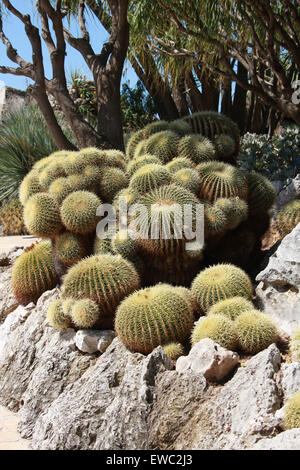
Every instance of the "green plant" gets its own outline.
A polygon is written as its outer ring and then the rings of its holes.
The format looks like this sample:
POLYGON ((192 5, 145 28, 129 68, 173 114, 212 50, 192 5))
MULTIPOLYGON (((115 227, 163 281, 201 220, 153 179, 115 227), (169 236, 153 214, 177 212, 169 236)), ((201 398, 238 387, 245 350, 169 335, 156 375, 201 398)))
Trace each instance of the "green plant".
POLYGON ((219 207, 215 203, 214 205, 206 203, 205 205, 204 212, 205 230, 205 234, 206 238, 222 234, 226 231, 227 227, 227 218, 225 212, 219 207))
POLYGON ((185 340, 190 333, 193 323, 193 312, 188 302, 172 286, 160 285, 140 290, 134 293, 124 300, 119 306, 116 314, 115 325, 115 329, 117 334, 120 339, 129 349, 146 354, 150 353, 155 347, 173 342, 180 342, 185 340))
POLYGON ((237 343, 237 336, 235 327, 234 322, 222 315, 211 315, 211 316, 200 319, 196 324, 192 332, 191 341, 193 347, 197 342, 198 342, 205 338, 210 338, 221 346, 227 349, 231 350, 235 350, 237 343))
POLYGON ((235 153, 236 149, 236 142, 230 135, 222 134, 218 136, 217 136, 214 141, 214 145, 216 154, 216 159, 223 161, 229 160, 231 156, 235 153))
POLYGON ((212 142, 207 138, 201 135, 187 135, 182 137, 178 143, 178 157, 191 159, 195 164, 199 164, 207 161, 214 160, 216 156, 215 148, 212 142))
POLYGON ((149 164, 160 164, 160 160, 156 157, 152 155, 148 154, 144 154, 146 155, 135 157, 128 163, 127 168, 127 172, 129 176, 133 176, 134 173, 142 167, 149 164))
POLYGON ((80 299, 82 300, 75 301, 71 309, 71 315, 72 321, 76 327, 81 328, 90 328, 95 325, 95 324, 99 318, 100 313, 97 303, 92 300, 88 299, 80 299))
POLYGON ((101 202, 99 198, 94 194, 88 191, 75 191, 68 196, 63 202, 61 209, 61 220, 65 227, 72 232, 84 235, 94 231, 99 220, 96 214, 97 209, 101 202))
POLYGON ((219 301, 230 297, 241 296, 249 300, 252 298, 253 290, 251 281, 247 274, 242 269, 230 264, 217 264, 217 265, 209 267, 200 272, 193 282, 192 287, 192 291, 196 297, 199 306, 203 311, 207 311, 210 307, 219 301))
POLYGON ((240 349, 248 353, 254 354, 266 348, 277 340, 278 334, 275 324, 269 316, 257 310, 253 309, 242 312, 236 319, 235 323, 240 349))
POLYGON ((85 255, 86 251, 84 240, 81 236, 68 232, 60 234, 55 238, 54 247, 55 253, 58 259, 63 263, 68 265, 72 265, 79 261, 85 255))
POLYGON ((125 174, 121 169, 117 168, 108 168, 103 169, 102 175, 100 183, 99 188, 100 195, 105 201, 112 202, 117 193, 121 190, 127 187, 128 183, 128 179, 125 174))
POLYGON ((52 196, 45 192, 46 193, 38 193, 32 196, 25 205, 24 212, 24 217, 25 225, 29 232, 41 238, 52 238, 56 236, 58 232, 62 229, 62 225, 60 217, 59 207, 56 201, 52 196))
POLYGON ((300 327, 296 329, 296 330, 292 336, 290 343, 290 353, 291 351, 293 361, 299 361, 300 363, 300 327))
POLYGON ((234 230, 241 222, 247 219, 248 213, 248 204, 244 200, 237 197, 232 197, 228 198, 222 198, 218 199, 215 203, 215 207, 222 210, 226 217, 226 229, 230 230, 234 230))
POLYGON ((47 319, 50 325, 55 328, 58 329, 64 329, 68 328, 71 324, 71 320, 69 316, 64 312, 62 305, 62 301, 59 299, 52 301, 48 308, 47 313, 47 319))
POLYGON ((191 168, 183 168, 174 173, 173 178, 174 183, 185 188, 186 189, 196 194, 199 191, 200 187, 200 182, 199 175, 197 171, 191 168))
POLYGON ((67 179, 69 178, 61 177, 52 182, 49 188, 49 192, 54 198, 57 202, 59 204, 61 204, 66 197, 73 191, 72 185, 70 181, 70 180, 67 179))
POLYGON ((31 169, 35 162, 57 150, 57 148, 51 136, 45 121, 37 106, 30 105, 24 107, 19 110, 12 112, 4 118, 0 126, 0 201, 9 198, 15 198, 18 194, 19 186, 26 175, 31 169))
POLYGON ((222 162, 212 161, 207 163, 203 163, 197 166, 197 170, 200 176, 200 186, 199 197, 213 202, 220 198, 236 197, 237 196, 243 199, 247 199, 248 191, 247 179, 241 171, 231 165, 222 162))
POLYGON ((266 178, 262 175, 255 173, 248 173, 246 174, 249 192, 248 193, 248 200, 249 210, 252 212, 263 212, 267 211, 271 207, 274 202, 276 194, 275 190, 271 182, 266 178))
POLYGON ((22 205, 24 206, 28 200, 31 196, 42 191, 42 189, 39 181, 38 172, 37 172, 33 170, 28 174, 25 177, 21 183, 19 189, 19 198, 22 205))
POLYGON ((127 155, 129 159, 132 159, 134 157, 134 153, 138 143, 144 139, 144 130, 142 129, 138 131, 131 134, 131 135, 126 146, 126 155, 127 155))
POLYGON ((24 250, 24 251, 13 264, 12 275, 12 287, 16 298, 19 303, 25 305, 31 302, 36 302, 41 295, 46 291, 54 288, 58 282, 58 278, 54 268, 54 263, 50 241, 43 241, 24 250))
POLYGON ((140 287, 140 279, 133 265, 129 262, 118 255, 112 255, 107 254, 103 255, 98 255, 89 257, 82 260, 71 268, 66 275, 62 287, 62 294, 63 298, 72 298, 78 300, 87 298, 97 303, 101 317, 108 317, 112 320, 116 308, 124 298, 140 287))
POLYGON ((300 428, 300 390, 293 395, 288 400, 285 408, 284 419, 285 428, 287 429, 300 428))
POLYGON ((125 229, 116 233, 115 237, 112 241, 111 245, 113 250, 117 254, 119 254, 126 259, 130 259, 136 256, 138 249, 137 241, 133 237, 129 230, 125 229))
POLYGON ((189 158, 185 157, 176 157, 166 164, 167 169, 171 172, 169 173, 175 173, 180 170, 184 168, 194 168, 195 166, 194 162, 189 158))
POLYGON ((127 84, 122 84, 121 95, 121 100, 122 120, 125 131, 127 131, 141 128, 154 120, 155 116, 155 106, 151 96, 147 93, 145 87, 139 79, 134 88, 130 88, 127 84))
POLYGON ((207 315, 224 315, 230 319, 235 320, 239 315, 245 311, 253 310, 254 308, 252 302, 243 297, 236 296, 236 297, 227 298, 216 303, 208 310, 207 315))
POLYGON ((156 156, 160 159, 162 163, 166 163, 173 159, 173 158, 177 156, 177 149, 180 137, 174 132, 168 130, 160 132, 151 135, 146 141, 145 148, 145 152, 156 156))
POLYGON ((14 199, 7 202, 3 206, 0 210, 0 223, 2 226, 3 231, 3 235, 7 236, 12 235, 22 235, 27 233, 26 227, 25 227, 23 219, 23 214, 22 207, 18 199, 14 199))
POLYGON ((157 188, 162 185, 166 185, 170 183, 172 177, 168 170, 162 165, 154 164, 150 164, 143 166, 134 173, 130 181, 130 188, 142 194, 157 188))
POLYGON ((175 361, 181 356, 184 354, 184 349, 181 343, 177 343, 174 342, 170 343, 169 343, 163 346, 163 348, 166 354, 171 360, 175 361))
POLYGON ((277 220, 277 226, 281 235, 281 236, 285 236, 293 230, 300 221, 300 200, 297 199, 287 204, 281 209, 277 215, 276 222, 277 220))

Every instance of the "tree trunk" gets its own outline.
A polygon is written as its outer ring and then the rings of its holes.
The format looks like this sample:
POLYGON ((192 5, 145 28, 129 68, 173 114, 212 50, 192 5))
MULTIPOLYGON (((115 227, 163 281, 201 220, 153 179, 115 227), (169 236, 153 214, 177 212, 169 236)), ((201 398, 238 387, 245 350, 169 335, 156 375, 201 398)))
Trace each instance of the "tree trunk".
MULTIPOLYGON (((239 126, 241 134, 243 134, 245 129, 246 121, 246 105, 247 91, 236 84, 231 116, 232 118, 239 126)), ((246 81, 248 78, 248 73, 244 66, 238 61, 238 65, 237 74, 241 81, 246 81)))
POLYGON ((182 117, 189 115, 189 109, 186 98, 185 85, 185 81, 183 77, 180 77, 177 82, 173 88, 173 91, 172 95, 178 111, 179 116, 182 117))

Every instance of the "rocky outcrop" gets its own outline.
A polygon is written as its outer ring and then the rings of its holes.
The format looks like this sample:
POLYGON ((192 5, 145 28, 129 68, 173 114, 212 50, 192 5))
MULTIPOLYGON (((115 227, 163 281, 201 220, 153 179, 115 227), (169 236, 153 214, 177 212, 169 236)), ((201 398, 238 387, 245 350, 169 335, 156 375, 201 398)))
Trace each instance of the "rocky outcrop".
POLYGON ((105 351, 111 343, 115 336, 115 332, 112 330, 89 330, 81 330, 77 331, 75 339, 76 345, 79 350, 83 352, 92 353, 98 352, 104 353, 105 351))
POLYGON ((34 449, 115 449, 148 449, 148 431, 147 420, 154 397, 153 393, 156 383, 156 378, 159 373, 172 368, 172 364, 161 347, 156 348, 151 354, 146 357, 138 353, 132 353, 116 338, 105 352, 97 361, 94 367, 87 372, 78 380, 69 386, 38 420, 35 427, 32 445, 34 449))
POLYGON ((292 429, 283 432, 279 434, 273 438, 269 439, 262 439, 249 450, 300 450, 300 429, 292 429))
POLYGON ((206 379, 212 381, 221 381, 226 377, 239 362, 239 357, 237 353, 227 350, 209 338, 205 338, 194 345, 190 351, 188 356, 179 357, 176 363, 176 370, 179 372, 184 372, 190 370, 195 373, 203 374, 206 379))
POLYGON ((300 295, 299 291, 300 285, 300 253, 299 249, 300 243, 300 224, 290 233, 284 238, 273 255, 269 259, 267 267, 257 275, 256 279, 259 283, 256 289, 258 300, 261 308, 272 317, 279 328, 290 335, 291 335, 300 324, 300 295))
POLYGON ((295 199, 299 199, 300 197, 300 174, 298 174, 288 185, 282 188, 281 189, 277 195, 276 200, 274 206, 274 214, 275 214, 286 204, 290 202, 295 199))

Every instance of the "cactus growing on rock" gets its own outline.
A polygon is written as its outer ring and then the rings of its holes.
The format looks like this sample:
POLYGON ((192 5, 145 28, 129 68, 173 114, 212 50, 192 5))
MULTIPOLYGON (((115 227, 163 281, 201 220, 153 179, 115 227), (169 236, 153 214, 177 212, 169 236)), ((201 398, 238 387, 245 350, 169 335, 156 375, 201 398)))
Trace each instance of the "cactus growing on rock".
POLYGON ((80 299, 82 300, 75 301, 71 309, 71 315, 72 321, 76 327, 81 328, 89 328, 93 327, 98 320, 100 315, 99 308, 96 302, 92 300, 88 299, 80 299))
POLYGON ((298 391, 289 398, 286 405, 284 415, 284 424, 286 429, 289 429, 300 428, 300 391, 298 391))
POLYGON ((163 284, 137 291, 124 300, 119 306, 116 314, 115 323, 115 329, 117 334, 120 339, 129 349, 146 354, 150 353, 155 347, 172 342, 182 342, 189 336, 193 323, 193 312, 189 303, 178 293, 174 287, 163 284))
POLYGON ((219 264, 208 268, 207 268, 200 272, 193 282, 192 287, 192 291, 196 297, 199 307, 204 311, 206 311, 217 302, 224 299, 237 296, 241 296, 251 300, 253 292, 251 280, 245 272, 236 266, 229 264, 219 264))
POLYGON ((237 336, 235 326, 233 321, 226 317, 222 315, 211 315, 211 316, 200 319, 196 324, 193 330, 191 338, 192 347, 198 342, 205 338, 209 338, 211 339, 223 347, 230 350, 235 350, 237 343, 237 336))
POLYGON ((62 301, 59 299, 52 301, 48 308, 47 313, 47 319, 51 326, 55 328, 56 329, 64 329, 68 328, 71 324, 71 319, 69 315, 67 315, 63 309, 62 305, 62 301))
POLYGON ((181 343, 177 343, 174 342, 170 343, 169 343, 163 346, 163 348, 166 354, 171 360, 175 361, 181 356, 184 354, 184 349, 181 343))
POLYGON ((248 353, 255 354, 266 348, 277 340, 278 334, 276 327, 270 316, 254 309, 245 311, 238 316, 235 321, 239 344, 239 347, 244 351, 248 353))
POLYGON ((12 271, 12 286, 14 294, 18 302, 23 305, 26 305, 31 302, 36 302, 41 295, 47 290, 53 289, 56 285, 58 281, 58 278, 54 268, 54 263, 50 241, 43 241, 24 250, 24 251, 14 263, 12 271))
POLYGON ((283 237, 292 231, 300 221, 300 198, 287 204, 281 209, 277 215, 277 219, 276 220, 278 229, 280 233, 283 237))

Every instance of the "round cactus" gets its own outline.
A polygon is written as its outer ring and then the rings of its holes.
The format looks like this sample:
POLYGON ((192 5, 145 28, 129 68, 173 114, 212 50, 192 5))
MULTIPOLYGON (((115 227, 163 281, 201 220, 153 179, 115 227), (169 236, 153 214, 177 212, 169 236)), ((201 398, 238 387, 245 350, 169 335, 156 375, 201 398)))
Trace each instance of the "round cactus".
POLYGON ((156 156, 164 163, 168 162, 177 156, 177 147, 180 139, 177 134, 171 131, 163 131, 154 134, 146 140, 145 148, 145 152, 156 156))
POLYGON ((280 234, 284 237, 294 229, 300 221, 300 198, 285 205, 280 211, 277 216, 277 224, 280 234))
POLYGON ((72 265, 79 261, 85 255, 86 251, 86 244, 84 240, 81 236, 68 232, 66 232, 59 235, 55 238, 54 248, 55 254, 60 261, 68 265, 72 265))
POLYGON ((226 225, 226 229, 230 230, 234 230, 241 222, 247 219, 248 213, 248 206, 246 202, 238 197, 233 197, 229 198, 222 198, 218 199, 215 203, 215 207, 221 209, 225 215, 227 220, 226 225))
POLYGON ((26 249, 17 259, 14 263, 12 271, 12 285, 15 297, 20 304, 25 305, 31 302, 36 302, 41 295, 46 291, 54 288, 58 282, 58 278, 54 268, 54 263, 50 241, 44 241, 26 249))
POLYGON ((284 420, 284 424, 286 429, 289 429, 300 428, 300 390, 293 395, 289 398, 285 407, 284 420))
POLYGON ((191 159, 195 164, 199 164, 205 162, 210 161, 215 159, 215 149, 213 143, 208 139, 200 135, 188 135, 182 138, 181 138, 178 144, 178 156, 191 159))
POLYGON ((163 346, 163 348, 166 354, 171 360, 175 361, 181 356, 184 354, 184 349, 181 343, 177 343, 174 342, 170 343, 169 343, 163 346))
POLYGON ((177 157, 168 162, 166 166, 170 173, 175 173, 180 170, 184 168, 191 168, 191 169, 195 167, 195 163, 190 159, 185 157, 177 157))
POLYGON ((52 238, 62 229, 59 207, 55 199, 47 193, 37 193, 31 197, 25 205, 24 214, 24 219, 25 225, 29 233, 33 234, 41 238, 52 238))
POLYGON ((97 188, 99 185, 99 184, 102 174, 101 168, 93 165, 87 165, 84 170, 83 173, 84 177, 86 177, 89 181, 90 186, 93 187, 97 188))
POLYGON ((48 164, 46 168, 42 170, 40 174, 39 179, 40 184, 43 189, 48 189, 52 182, 57 178, 66 176, 66 174, 60 161, 60 159, 56 159, 48 164))
POLYGON ((295 361, 299 361, 300 363, 300 326, 294 333, 292 336, 290 344, 290 351, 292 355, 292 360, 295 361))
POLYGON ((203 163, 197 166, 197 171, 199 172, 201 184, 200 186, 199 197, 213 202, 220 198, 236 197, 237 196, 243 199, 247 199, 248 189, 247 180, 243 172, 231 165, 221 162, 211 161, 213 162, 203 163))
POLYGON ((233 321, 226 317, 222 315, 213 315, 200 319, 196 324, 192 332, 191 341, 193 346, 198 342, 205 338, 209 338, 223 347, 230 350, 235 350, 237 345, 237 336, 235 326, 233 321))
POLYGON ((74 190, 70 182, 67 178, 63 177, 60 177, 52 182, 49 188, 49 191, 50 195, 54 197, 58 204, 61 204, 66 197, 74 190))
POLYGON ((146 154, 145 148, 146 140, 141 140, 137 145, 134 152, 134 158, 140 157, 146 154))
POLYGON ((235 320, 239 315, 245 311, 253 310, 254 308, 252 302, 248 300, 243 297, 236 296, 222 300, 216 303, 208 310, 207 315, 224 315, 230 319, 235 320))
POLYGON ((67 182, 71 187, 72 188, 72 192, 76 191, 80 191, 89 190, 91 185, 89 178, 82 173, 80 174, 73 174, 69 176, 66 178, 67 182))
POLYGON ((99 186, 100 195, 105 201, 112 202, 117 193, 128 185, 128 179, 125 173, 121 169, 117 168, 112 168, 108 167, 103 170, 99 186))
POLYGON ((67 298, 62 300, 62 308, 65 315, 65 316, 70 318, 71 320, 71 312, 73 305, 75 302, 75 300, 71 298, 67 298))
POLYGON ((216 157, 218 160, 225 161, 235 153, 236 145, 236 144, 234 140, 230 135, 222 134, 218 136, 217 136, 214 141, 214 145, 216 150, 216 157))
POLYGON ((85 166, 83 161, 84 160, 79 158, 79 152, 70 152, 67 157, 65 157, 62 163, 62 166, 67 176, 68 175, 78 174, 80 173, 84 170, 84 166, 85 166))
POLYGON ((227 219, 226 215, 222 209, 215 204, 214 205, 210 204, 205 204, 204 214, 205 228, 205 234, 206 238, 210 236, 213 236, 221 234, 225 232, 227 228, 227 219))
POLYGON ((200 272, 193 282, 192 287, 192 291, 196 297, 198 304, 203 311, 206 311, 217 302, 224 299, 237 296, 241 296, 251 300, 253 292, 251 281, 247 274, 239 268, 230 264, 220 264, 207 268, 200 272))
POLYGON ((141 290, 132 294, 121 303, 117 310, 115 322, 115 329, 117 334, 120 339, 129 349, 146 354, 150 353, 155 347, 172 342, 182 342, 189 336, 193 323, 193 313, 189 303, 178 293, 174 287, 163 285, 159 285, 141 290))
POLYGON ((169 129, 169 125, 170 123, 164 120, 158 120, 160 121, 155 121, 145 126, 143 130, 143 137, 144 139, 148 139, 150 136, 159 132, 165 131, 169 129))
POLYGON ((240 349, 251 354, 255 354, 266 348, 277 340, 278 334, 275 324, 269 316, 257 310, 254 309, 248 310, 240 314, 235 321, 239 344, 240 349))
POLYGON ((105 163, 106 156, 106 152, 98 149, 94 147, 89 147, 80 150, 76 155, 76 158, 73 159, 74 167, 72 168, 72 159, 70 158, 66 165, 71 165, 69 172, 76 173, 80 173, 85 167, 89 166, 93 166, 98 167, 100 165, 105 163))
POLYGON ((119 254, 125 258, 129 259, 135 256, 137 253, 138 248, 137 241, 134 239, 130 230, 125 230, 125 229, 116 233, 116 235, 111 244, 113 251, 117 254, 119 254))
POLYGON ((196 170, 189 168, 184 168, 182 169, 177 171, 173 176, 174 183, 187 189, 195 194, 199 192, 200 186, 200 180, 198 172, 196 170))
POLYGON ((154 156, 149 154, 145 154, 145 155, 133 158, 129 163, 127 167, 127 173, 131 176, 139 169, 144 166, 150 164, 159 164, 161 163, 159 159, 158 158, 154 156))
POLYGON ((19 199, 22 205, 24 206, 32 195, 41 192, 42 188, 39 182, 39 178, 38 173, 32 170, 31 172, 26 175, 21 184, 19 188, 19 199))
POLYGON ((168 127, 170 131, 174 132, 180 136, 183 136, 192 132, 192 129, 189 123, 185 121, 181 120, 176 120, 168 123, 168 127))
POLYGON ((126 170, 127 162, 125 154, 118 150, 112 149, 110 150, 105 150, 105 154, 104 165, 116 168, 118 168, 125 172, 126 170))
POLYGON ((100 313, 99 312, 99 308, 96 302, 92 300, 88 299, 80 299, 82 300, 75 301, 71 309, 71 315, 72 321, 76 327, 81 328, 89 328, 93 327, 99 318, 100 313))
POLYGON ((69 231, 80 234, 88 234, 95 230, 99 219, 96 214, 97 209, 101 202, 99 198, 93 193, 86 191, 75 191, 68 196, 63 202, 61 209, 61 219, 63 224, 69 231))
POLYGON ((166 185, 170 183, 172 177, 168 170, 164 166, 155 164, 149 164, 142 167, 135 172, 130 181, 130 188, 140 193, 146 193, 162 185, 166 185))
POLYGON ((248 173, 246 174, 249 192, 248 193, 248 202, 249 208, 251 212, 266 212, 271 207, 274 202, 276 194, 275 189, 272 184, 268 179, 261 175, 256 173, 248 173))
POLYGON ((179 286, 174 287, 176 288, 177 292, 184 296, 184 297, 190 304, 193 311, 194 312, 197 310, 198 306, 196 298, 192 292, 191 289, 189 289, 185 287, 179 286))
POLYGON ((138 131, 133 133, 130 137, 127 144, 126 149, 126 153, 129 159, 132 159, 134 156, 134 152, 138 143, 144 139, 144 129, 142 129, 138 131))
POLYGON ((95 301, 99 307, 100 315, 112 317, 121 300, 140 287, 140 279, 133 265, 129 262, 118 255, 95 255, 82 260, 71 268, 66 275, 62 287, 63 298, 70 297, 78 300, 88 298, 95 301))
POLYGON ((59 299, 52 301, 48 308, 47 315, 47 319, 50 325, 55 328, 58 329, 64 329, 68 328, 71 324, 71 319, 64 311, 62 307, 62 301, 59 299))

